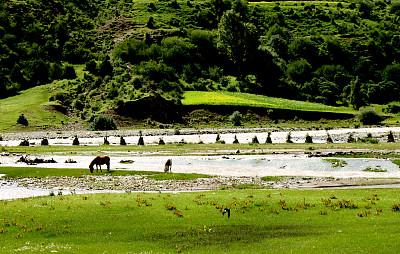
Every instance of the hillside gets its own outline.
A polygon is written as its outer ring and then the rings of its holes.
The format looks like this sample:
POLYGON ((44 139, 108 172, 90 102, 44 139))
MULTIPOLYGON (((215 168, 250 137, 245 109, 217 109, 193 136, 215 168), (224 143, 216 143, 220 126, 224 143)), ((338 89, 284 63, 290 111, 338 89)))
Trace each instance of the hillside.
POLYGON ((356 109, 369 104, 386 104, 393 101, 400 101, 400 35, 398 29, 400 18, 400 2, 396 1, 269 1, 191 0, 139 1, 121 0, 83 0, 77 1, 55 0, 48 1, 30 0, 20 1, 11 0, 0 3, 0 97, 5 98, 16 94, 20 91, 56 80, 53 84, 61 88, 50 96, 71 113, 84 121, 93 121, 98 114, 118 114, 142 120, 147 115, 161 122, 174 122, 185 91, 223 91, 248 93, 304 101, 316 102, 331 106, 352 107, 356 109), (76 64, 84 65, 85 73, 76 71, 76 64))

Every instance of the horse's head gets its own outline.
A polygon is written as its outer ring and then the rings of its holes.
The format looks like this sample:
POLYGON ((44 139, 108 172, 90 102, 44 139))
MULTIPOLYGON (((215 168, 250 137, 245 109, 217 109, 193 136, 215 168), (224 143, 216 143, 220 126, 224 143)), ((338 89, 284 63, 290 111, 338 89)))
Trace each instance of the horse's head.
POLYGON ((93 170, 93 165, 91 164, 90 163, 89 168, 91 173, 93 173, 94 169, 93 170))

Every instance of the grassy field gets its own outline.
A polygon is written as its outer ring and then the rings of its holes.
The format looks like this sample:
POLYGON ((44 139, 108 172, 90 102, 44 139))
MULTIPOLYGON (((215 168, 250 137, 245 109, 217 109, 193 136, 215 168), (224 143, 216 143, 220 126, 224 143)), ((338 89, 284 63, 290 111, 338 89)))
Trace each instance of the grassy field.
POLYGON ((0 113, 1 117, 0 126, 0 131, 22 131, 46 128, 51 127, 58 127, 61 125, 61 121, 67 122, 69 118, 57 111, 47 110, 53 104, 49 102, 49 98, 52 91, 51 85, 45 85, 36 87, 26 90, 15 96, 0 100, 0 113), (30 124, 27 127, 17 124, 17 120, 20 114, 24 114, 30 124))
POLYGON ((184 93, 184 98, 182 101, 183 105, 229 105, 253 107, 259 107, 275 109, 283 109, 303 111, 332 112, 339 113, 356 114, 356 111, 348 107, 336 107, 315 103, 277 98, 251 94, 230 92, 215 92, 193 91, 188 91, 184 93))
POLYGON ((114 170, 99 172, 90 173, 88 169, 66 168, 47 168, 25 167, 0 167, 0 174, 5 174, 5 177, 9 179, 16 178, 33 178, 31 177, 40 178, 58 176, 81 177, 85 175, 104 175, 119 176, 140 175, 144 175, 148 176, 148 178, 156 180, 191 180, 199 178, 207 178, 212 177, 204 174, 188 173, 170 173, 166 174, 161 172, 151 171, 134 171, 118 170, 114 170))
POLYGON ((397 190, 387 189, 369 190, 237 190, 196 193, 158 194, 141 193, 58 196, 0 202, 0 253, 37 253, 41 252, 78 253, 395 253, 400 247, 398 239, 400 218, 400 201, 397 190), (224 206, 232 209, 230 218, 222 215, 221 210, 224 206))

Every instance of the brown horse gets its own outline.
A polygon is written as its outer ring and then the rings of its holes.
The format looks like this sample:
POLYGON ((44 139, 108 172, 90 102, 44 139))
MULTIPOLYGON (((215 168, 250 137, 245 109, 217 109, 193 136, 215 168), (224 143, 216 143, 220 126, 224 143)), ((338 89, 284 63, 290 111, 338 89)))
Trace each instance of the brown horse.
POLYGON ((168 172, 172 172, 172 160, 170 159, 168 159, 165 164, 164 172, 166 173, 168 172))
POLYGON ((89 166, 90 171, 92 174, 94 170, 93 166, 96 165, 96 171, 98 172, 99 167, 101 172, 102 172, 101 165, 106 164, 107 166, 107 171, 110 171, 110 158, 107 156, 96 156, 92 161, 89 166))

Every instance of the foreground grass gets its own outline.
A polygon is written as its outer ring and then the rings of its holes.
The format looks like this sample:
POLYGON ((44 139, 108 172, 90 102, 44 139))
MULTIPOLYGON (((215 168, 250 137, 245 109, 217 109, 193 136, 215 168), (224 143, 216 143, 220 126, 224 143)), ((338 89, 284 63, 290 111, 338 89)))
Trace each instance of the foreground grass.
POLYGON ((157 180, 191 180, 199 178, 207 178, 212 176, 203 174, 189 173, 165 173, 153 171, 134 171, 118 170, 114 170, 99 172, 90 173, 88 169, 66 168, 48 168, 26 167, 0 167, 0 174, 5 174, 5 177, 10 178, 30 178, 34 177, 38 178, 58 176, 81 177, 85 175, 103 175, 120 176, 141 175, 145 175, 152 179, 157 180))
POLYGON ((373 190, 240 190, 197 193, 159 194, 142 193, 60 196, 7 201, 0 201, 0 253, 27 253, 50 252, 75 253, 294 253, 395 253, 400 247, 398 239, 400 218, 398 190, 384 189, 373 190), (221 216, 221 207, 231 207, 231 217, 221 216))
POLYGON ((333 112, 338 113, 356 114, 356 111, 348 107, 336 107, 315 103, 277 98, 258 95, 244 93, 226 92, 215 92, 193 91, 188 91, 184 93, 184 98, 182 101, 183 105, 227 105, 261 107, 275 109, 285 109, 303 111, 333 112))
POLYGON ((0 131, 22 131, 38 129, 50 127, 57 127, 61 125, 61 121, 67 122, 68 118, 59 112, 47 110, 50 105, 49 100, 51 92, 51 86, 49 85, 35 87, 24 91, 23 91, 18 95, 4 99, 0 99, 0 113, 1 117, 0 126, 0 131), (25 127, 16 123, 18 117, 23 113, 28 120, 30 126, 25 127))

